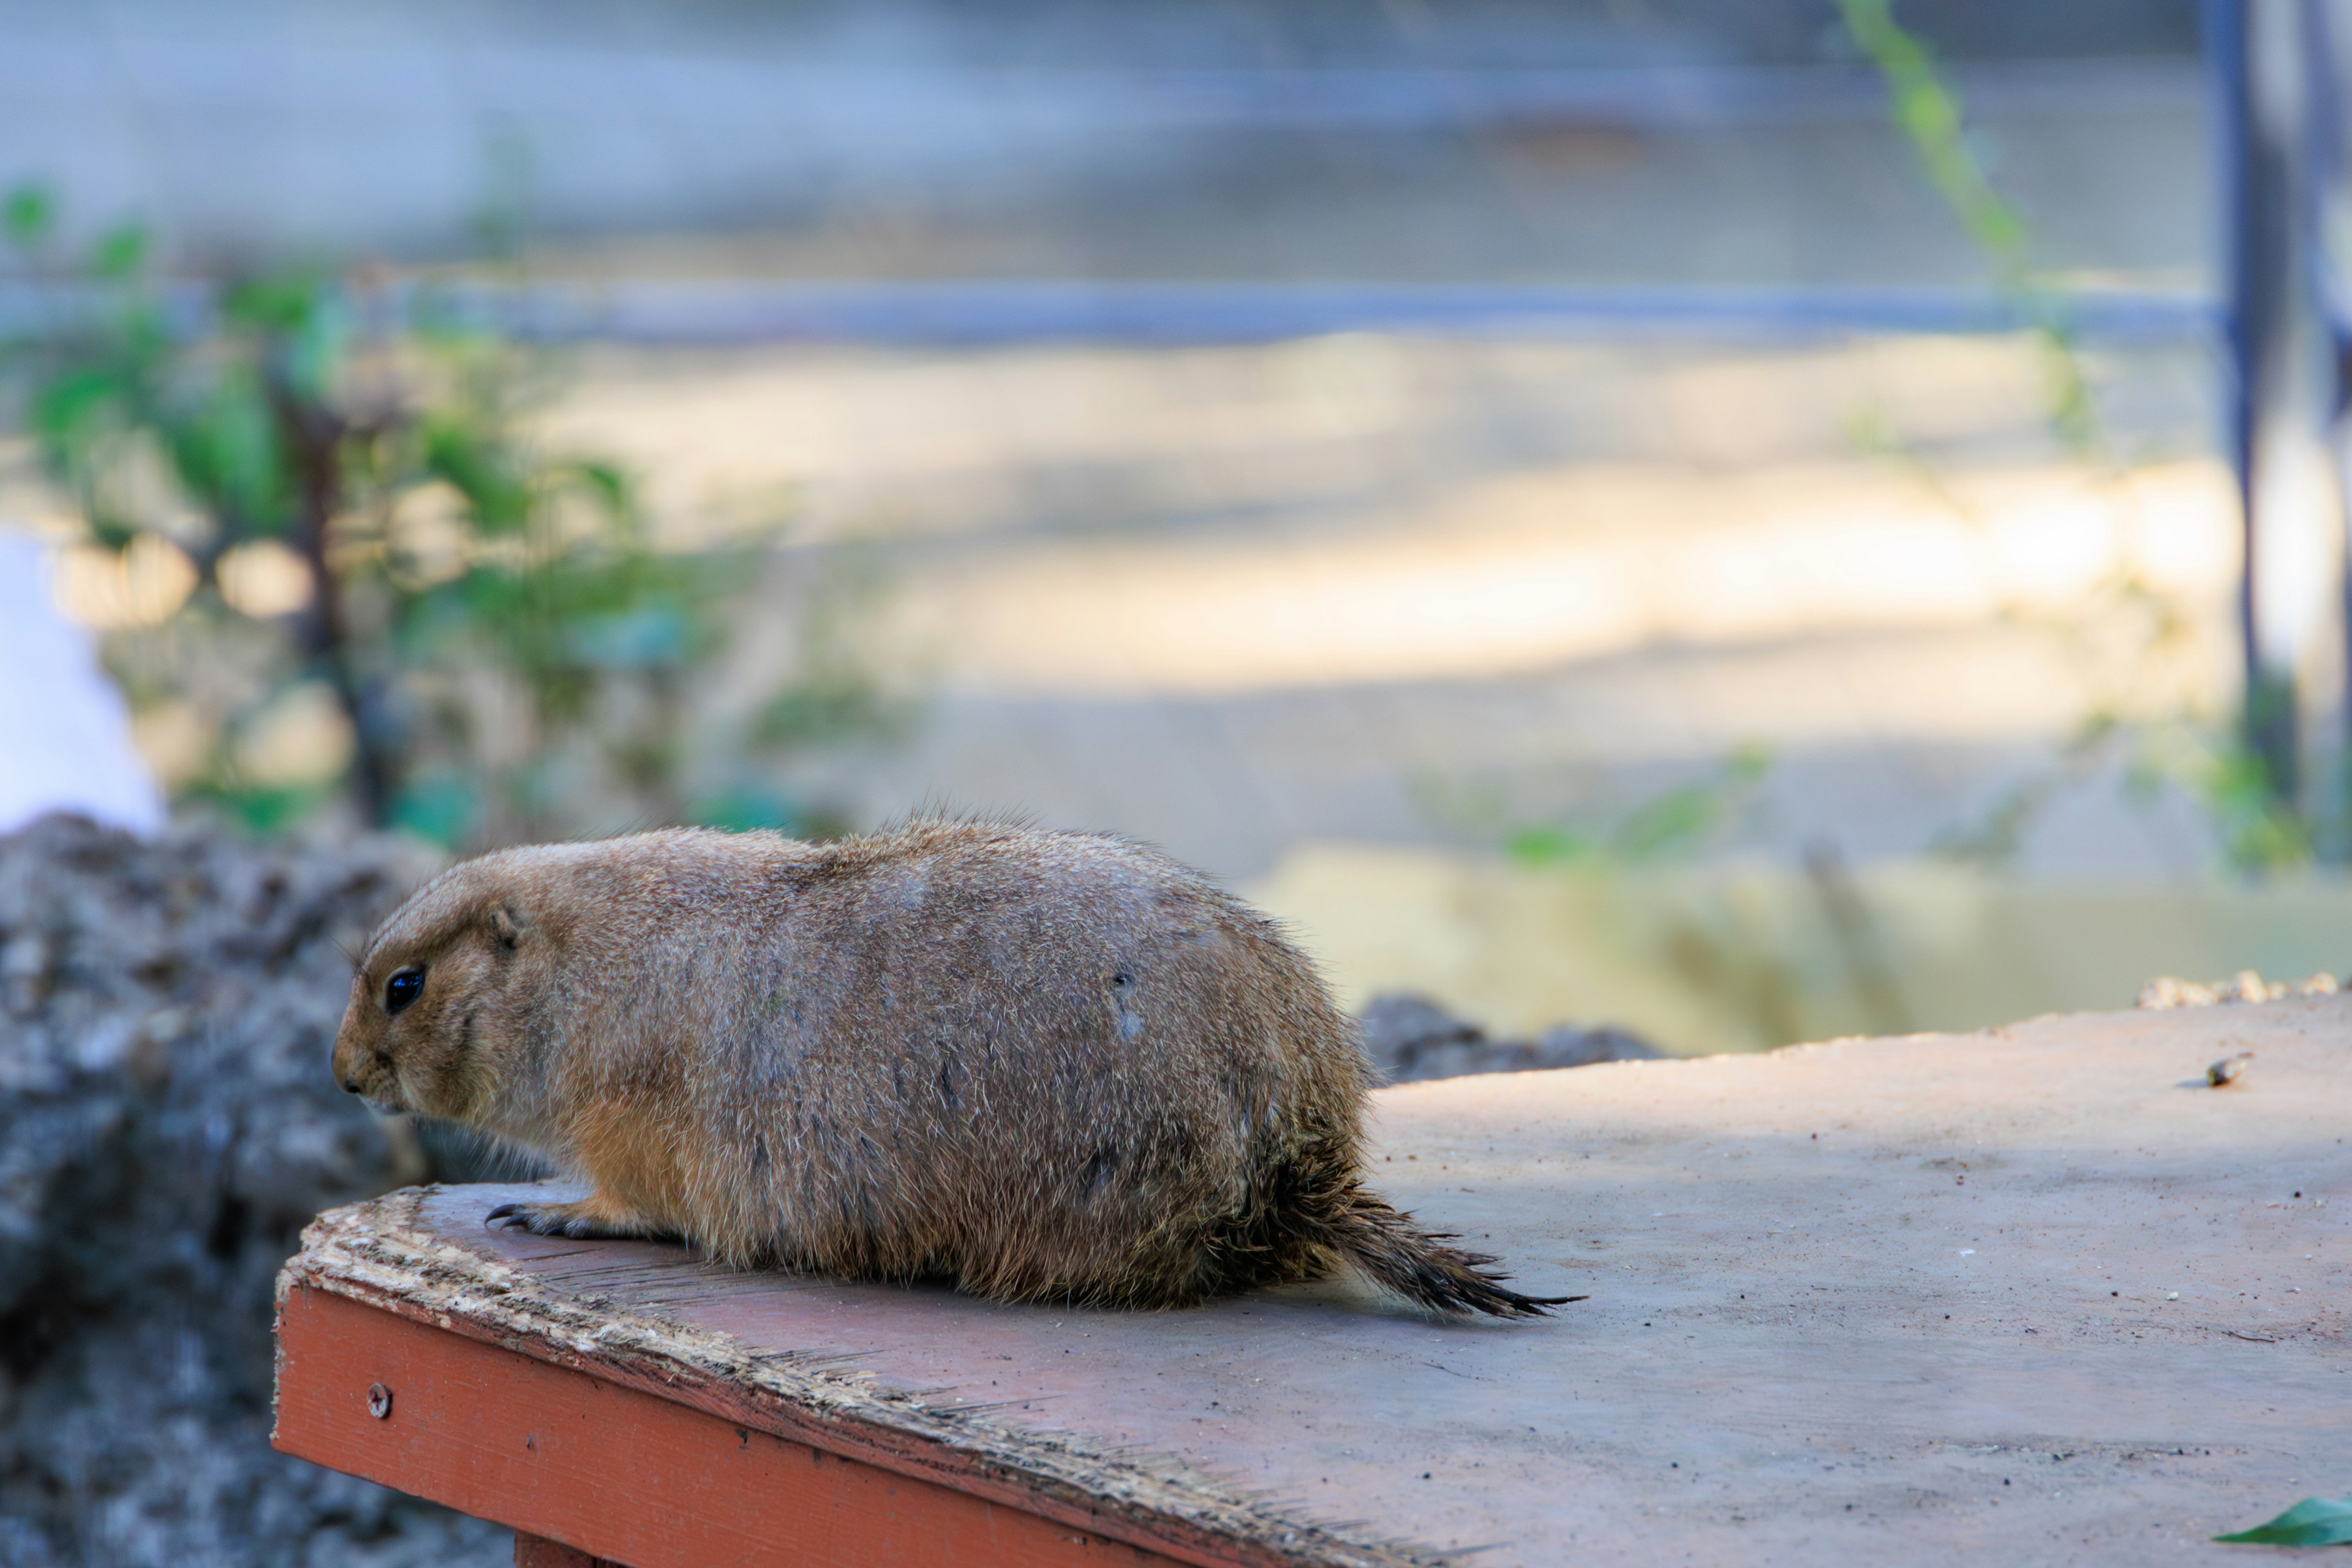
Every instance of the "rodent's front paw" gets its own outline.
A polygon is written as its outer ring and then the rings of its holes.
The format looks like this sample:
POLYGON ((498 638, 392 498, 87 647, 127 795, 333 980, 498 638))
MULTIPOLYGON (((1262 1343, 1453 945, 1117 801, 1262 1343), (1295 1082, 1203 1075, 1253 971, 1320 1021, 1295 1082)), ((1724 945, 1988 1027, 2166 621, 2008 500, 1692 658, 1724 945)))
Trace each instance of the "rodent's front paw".
POLYGON ((588 1203, 509 1203, 499 1205, 486 1215, 486 1226, 505 1220, 535 1235, 579 1238, 620 1237, 639 1235, 640 1231, 617 1227, 607 1218, 594 1212, 588 1203))

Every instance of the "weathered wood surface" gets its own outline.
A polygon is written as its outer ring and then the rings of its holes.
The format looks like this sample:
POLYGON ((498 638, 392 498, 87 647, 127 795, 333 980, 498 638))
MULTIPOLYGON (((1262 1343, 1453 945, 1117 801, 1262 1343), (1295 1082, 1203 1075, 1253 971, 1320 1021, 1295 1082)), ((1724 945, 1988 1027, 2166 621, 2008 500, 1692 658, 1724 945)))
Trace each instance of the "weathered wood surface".
MULTIPOLYGON (((2300 998, 2264 1005, 2039 1020, 1979 1036, 1834 1043, 1759 1057, 1645 1063, 1408 1086, 1381 1096, 1377 1175, 1396 1200, 1510 1259, 1529 1289, 1593 1294, 1538 1324, 1429 1323, 1329 1289, 1269 1293, 1183 1312, 1140 1315, 988 1304, 940 1290, 719 1271, 669 1246, 548 1240, 483 1228, 482 1215, 515 1188, 415 1190, 322 1216, 280 1282, 283 1314, 335 1300, 477 1342, 492 1361, 529 1362, 751 1434, 983 1506, 992 1529, 1043 1521, 1035 1544, 985 1560, 1352 1564, 1713 1562, 2174 1563, 2227 1559, 2205 1540, 2352 1478, 2344 1221, 2352 1184, 2352 998, 2300 998), (2207 1063, 2242 1049, 2255 1054, 2237 1083, 2206 1088, 2207 1063)), ((362 1472, 411 1405, 373 1422, 356 1363, 303 1382, 282 1367, 279 1445, 362 1472)), ((609 1555, 613 1538, 563 1529, 567 1501, 500 1448, 499 1511, 474 1492, 449 1501, 609 1555)), ((689 1502, 651 1453, 640 1458, 663 1507, 689 1502)), ((798 1551, 790 1530, 768 1562, 861 1561, 798 1551)))

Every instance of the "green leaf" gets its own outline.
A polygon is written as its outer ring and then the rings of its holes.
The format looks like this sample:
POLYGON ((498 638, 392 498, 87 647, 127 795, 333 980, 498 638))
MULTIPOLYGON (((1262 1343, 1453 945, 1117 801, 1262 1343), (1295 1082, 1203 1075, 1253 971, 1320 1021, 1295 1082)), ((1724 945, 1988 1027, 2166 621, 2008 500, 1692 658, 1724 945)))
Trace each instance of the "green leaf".
POLYGON ((1543 866, 1567 863, 1589 858, 1597 847, 1590 837, 1556 826, 1533 826, 1514 831, 1507 839, 1506 851, 1513 860, 1527 866, 1543 866))
POLYGON ((112 365, 98 364, 70 369, 54 377, 37 389, 32 397, 28 421, 36 436, 54 450, 61 450, 84 437, 100 416, 130 401, 133 390, 112 365))
POLYGON ((466 499, 473 525, 486 534, 510 534, 520 531, 530 518, 532 499, 528 480, 517 473, 513 457, 496 441, 459 419, 443 416, 430 421, 424 431, 426 470, 449 483, 466 499))
POLYGON ((145 263, 149 247, 149 237, 144 226, 134 223, 118 226, 102 236, 92 251, 89 268, 98 278, 109 281, 121 281, 136 274, 145 263))
POLYGON ((293 482, 264 385, 249 366, 239 365, 224 374, 184 408, 164 430, 179 477, 190 493, 237 534, 282 532, 291 517, 293 482))
POLYGON ((574 465, 574 470, 581 481, 608 510, 616 514, 625 514, 630 509, 632 501, 630 485, 626 475, 614 463, 584 460, 574 465))
POLYGON ((10 190, 0 205, 0 226, 10 244, 20 248, 30 248, 45 238, 55 222, 55 201, 47 188, 36 184, 24 184, 10 190))
POLYGON ((1635 860, 1655 858, 1696 845, 1713 832, 1769 771, 1772 761, 1768 750, 1750 744, 1737 749, 1715 779, 1666 791, 1636 807, 1619 822, 1609 836, 1609 848, 1622 859, 1635 860))
POLYGON ((2352 1544, 2352 1498, 2339 1499, 2307 1498, 2266 1522, 2243 1531, 2213 1537, 2219 1542, 2305 1546, 2352 1544))
POLYGON ((289 334, 301 330, 318 307, 323 285, 316 274, 301 271, 291 271, 243 279, 228 289, 221 304, 225 318, 235 325, 289 334))

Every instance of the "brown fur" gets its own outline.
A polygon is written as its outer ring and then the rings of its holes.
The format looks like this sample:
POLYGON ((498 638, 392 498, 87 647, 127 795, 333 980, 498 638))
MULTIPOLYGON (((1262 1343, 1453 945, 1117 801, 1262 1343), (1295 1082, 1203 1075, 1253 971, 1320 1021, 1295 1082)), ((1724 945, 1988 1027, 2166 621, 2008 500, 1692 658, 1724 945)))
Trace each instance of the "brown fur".
POLYGON ((546 1155, 593 1186, 583 1203, 510 1205, 511 1217, 544 1234, 682 1236, 725 1260, 881 1278, 942 1277, 982 1296, 1158 1308, 1353 1268, 1428 1309, 1525 1317, 1549 1303, 1503 1289, 1483 1257, 1452 1249, 1362 1188, 1358 1135, 1369 1070, 1350 1021, 1270 921, 1171 860, 1119 839, 970 823, 926 822, 830 846, 691 829, 502 851, 453 868, 418 892, 378 931, 362 957, 333 1056, 338 1080, 379 1106, 444 1116, 546 1155), (399 1015, 386 1011, 386 982, 409 965, 423 969, 423 990, 399 1015))

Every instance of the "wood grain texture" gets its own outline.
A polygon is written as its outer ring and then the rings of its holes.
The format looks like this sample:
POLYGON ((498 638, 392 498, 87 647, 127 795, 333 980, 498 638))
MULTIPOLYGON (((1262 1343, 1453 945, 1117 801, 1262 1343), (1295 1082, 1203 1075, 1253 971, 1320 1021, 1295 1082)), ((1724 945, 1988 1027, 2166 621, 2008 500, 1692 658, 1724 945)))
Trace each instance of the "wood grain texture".
MULTIPOLYGON (((729 1423, 1040 1517, 1087 1536, 1156 1552, 1196 1568, 1412 1568, 1439 1561, 1436 1553, 1387 1545, 1361 1530, 1308 1522, 1171 1457, 1142 1453, 883 1385, 840 1357, 752 1348, 733 1334, 694 1327, 661 1312, 623 1307, 579 1279, 544 1280, 437 1233, 424 1211, 438 1198, 487 1189, 410 1189, 323 1215, 304 1232, 305 1247, 279 1274, 279 1322, 302 1294, 346 1297, 386 1313, 666 1400, 729 1423)), ((720 1300, 732 1289, 775 1290, 779 1278, 697 1268, 680 1283, 692 1299, 715 1273, 720 1300)), ((282 1340, 277 1445, 296 1454, 309 1413, 289 1406, 282 1340)), ((685 1253, 656 1248, 667 1277, 685 1253)), ((598 1245, 572 1242, 555 1250, 593 1256, 598 1245)))
POLYGON ((321 1291, 296 1289, 283 1302, 279 1324, 278 1447, 630 1568, 924 1568, 950 1562, 980 1568, 1171 1568, 1169 1560, 960 1492, 712 1417, 709 1414, 321 1291), (388 1415, 373 1415, 368 1394, 378 1386, 393 1392, 388 1415))

